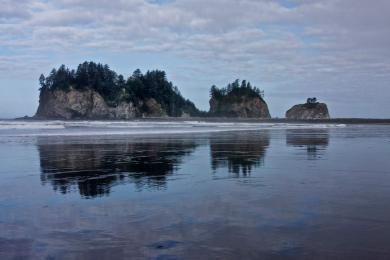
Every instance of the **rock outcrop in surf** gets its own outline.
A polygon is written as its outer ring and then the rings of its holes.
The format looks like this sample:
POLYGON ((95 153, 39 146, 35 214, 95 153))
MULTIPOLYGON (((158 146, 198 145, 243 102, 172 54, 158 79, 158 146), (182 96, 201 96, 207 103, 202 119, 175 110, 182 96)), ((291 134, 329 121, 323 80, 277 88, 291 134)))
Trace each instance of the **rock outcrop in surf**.
POLYGON ((308 98, 306 103, 305 104, 301 104, 295 105, 286 112, 286 118, 289 119, 302 120, 323 119, 330 119, 330 117, 328 109, 326 104, 324 103, 319 103, 316 98, 308 98))
POLYGON ((250 83, 244 80, 241 83, 237 80, 223 88, 220 89, 215 86, 212 86, 210 92, 211 98, 209 102, 210 104, 210 110, 209 112, 210 116, 225 117, 250 118, 261 118, 266 119, 271 118, 267 105, 263 98, 263 92, 256 87, 252 87, 250 83))
POLYGON ((53 69, 48 77, 41 75, 40 80, 40 95, 39 106, 35 118, 46 119, 129 119, 139 117, 164 117, 199 116, 203 113, 189 100, 184 98, 180 93, 177 87, 167 80, 165 72, 156 70, 142 74, 140 70, 136 70, 127 80, 113 71, 106 65, 98 64, 91 62, 85 62, 78 66, 77 70, 70 70, 63 65, 58 69, 53 69))

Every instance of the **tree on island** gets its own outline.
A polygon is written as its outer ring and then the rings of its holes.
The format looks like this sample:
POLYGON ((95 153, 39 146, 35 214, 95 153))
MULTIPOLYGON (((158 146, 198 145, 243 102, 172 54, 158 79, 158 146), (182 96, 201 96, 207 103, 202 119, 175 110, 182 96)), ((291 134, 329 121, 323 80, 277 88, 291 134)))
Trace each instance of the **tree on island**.
POLYGON ((315 97, 311 98, 307 98, 307 102, 305 103, 310 104, 316 104, 317 102, 317 98, 315 97))
POLYGON ((318 103, 319 105, 319 102, 317 102, 317 98, 315 97, 311 97, 313 98, 307 98, 306 104, 303 105, 308 108, 313 108, 317 106, 318 103))

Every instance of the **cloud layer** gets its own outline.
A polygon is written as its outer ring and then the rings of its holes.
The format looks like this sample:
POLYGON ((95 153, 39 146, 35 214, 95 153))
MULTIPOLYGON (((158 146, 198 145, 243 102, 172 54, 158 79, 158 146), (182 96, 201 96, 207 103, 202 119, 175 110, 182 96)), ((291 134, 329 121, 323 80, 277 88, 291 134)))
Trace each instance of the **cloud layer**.
POLYGON ((157 0, 153 1, 139 0, 59 0, 49 1, 27 0, 0 0, 0 78, 11 78, 16 73, 35 80, 43 68, 47 69, 59 63, 67 63, 67 54, 71 53, 83 61, 85 53, 101 54, 122 53, 130 56, 135 54, 142 59, 142 55, 155 55, 163 64, 178 60, 172 70, 178 85, 186 88, 183 92, 206 108, 207 93, 196 95, 199 89, 206 90, 212 83, 225 84, 236 77, 247 78, 266 90, 267 97, 274 115, 281 116, 288 106, 309 96, 314 95, 330 103, 336 116, 361 116, 390 117, 390 106, 387 101, 390 97, 389 83, 390 73, 390 0, 367 1, 363 0, 282 0, 278 1, 264 0, 183 0, 177 1, 157 0), (350 106, 345 105, 350 100, 350 106))

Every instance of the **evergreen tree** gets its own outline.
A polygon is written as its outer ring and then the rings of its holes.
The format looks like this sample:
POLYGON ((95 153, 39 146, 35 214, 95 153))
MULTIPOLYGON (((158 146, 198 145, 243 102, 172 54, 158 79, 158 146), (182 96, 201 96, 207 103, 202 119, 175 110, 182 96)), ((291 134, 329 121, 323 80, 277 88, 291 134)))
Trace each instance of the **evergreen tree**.
POLYGON ((46 87, 46 80, 44 75, 42 73, 39 78, 39 83, 41 87, 40 89, 45 89, 46 87))

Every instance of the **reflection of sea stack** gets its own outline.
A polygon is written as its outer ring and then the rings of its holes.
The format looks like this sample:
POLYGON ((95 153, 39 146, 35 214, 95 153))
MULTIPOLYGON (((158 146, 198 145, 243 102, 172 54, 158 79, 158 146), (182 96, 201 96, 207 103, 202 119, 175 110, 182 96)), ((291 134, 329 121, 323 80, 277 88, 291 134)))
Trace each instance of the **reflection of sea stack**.
POLYGON ((246 176, 251 173, 252 169, 263 165, 266 152, 270 142, 269 132, 263 132, 261 133, 254 133, 250 134, 246 133, 237 133, 233 136, 213 135, 210 139, 210 144, 212 168, 215 172, 219 168, 223 168, 227 167, 230 173, 235 173, 238 177, 242 171, 242 176, 246 176))
POLYGON ((316 159, 320 155, 320 151, 322 151, 326 149, 328 145, 329 141, 329 133, 327 129, 301 129, 297 130, 287 130, 286 135, 286 144, 289 146, 298 147, 302 147, 306 148, 309 159, 316 159))
POLYGON ((41 180, 43 184, 50 183, 54 190, 58 190, 62 193, 67 193, 74 187, 78 187, 79 193, 84 197, 95 197, 110 194, 110 188, 120 183, 127 182, 135 183, 138 189, 145 187, 158 189, 166 185, 166 176, 173 173, 176 167, 181 163, 183 156, 187 155, 194 151, 196 145, 195 141, 185 140, 162 140, 151 142, 121 143, 116 142, 102 143, 98 144, 94 143, 83 144, 77 143, 47 143, 47 140, 38 141, 38 147, 40 156, 41 170, 41 180))
POLYGON ((286 118, 289 119, 299 119, 297 120, 304 119, 329 119, 330 117, 328 109, 326 104, 317 102, 316 98, 308 98, 306 103, 304 104, 300 104, 296 105, 289 109, 286 113, 286 118))

